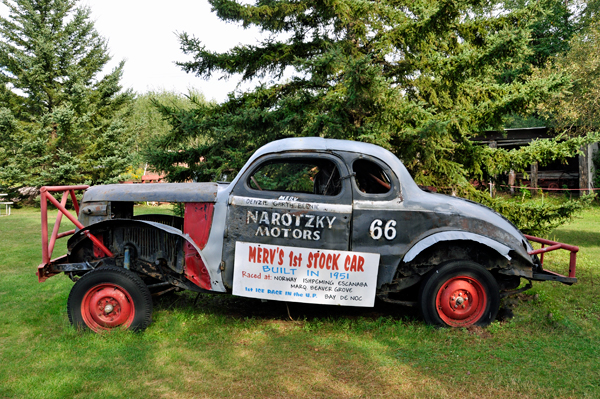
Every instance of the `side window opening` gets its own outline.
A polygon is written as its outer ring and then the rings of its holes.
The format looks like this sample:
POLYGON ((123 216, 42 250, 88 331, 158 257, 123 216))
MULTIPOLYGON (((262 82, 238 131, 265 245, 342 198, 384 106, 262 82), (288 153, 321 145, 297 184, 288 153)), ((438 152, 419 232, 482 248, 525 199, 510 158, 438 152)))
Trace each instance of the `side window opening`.
POLYGON ((391 181, 389 177, 379 165, 371 161, 363 159, 358 159, 353 164, 353 171, 355 175, 355 181, 360 191, 367 194, 381 194, 389 192, 391 189, 391 181))
POLYGON ((331 196, 335 196, 341 192, 341 183, 339 170, 334 163, 328 160, 308 159, 288 159, 268 162, 260 166, 249 178, 247 183, 250 188, 261 191, 272 191, 313 194, 331 196))

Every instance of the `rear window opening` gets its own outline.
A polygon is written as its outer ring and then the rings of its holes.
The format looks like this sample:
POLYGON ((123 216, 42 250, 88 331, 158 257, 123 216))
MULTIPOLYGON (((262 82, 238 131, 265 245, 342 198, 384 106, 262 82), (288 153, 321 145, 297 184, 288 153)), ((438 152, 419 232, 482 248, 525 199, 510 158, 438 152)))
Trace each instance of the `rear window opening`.
POLYGON ((368 194, 383 194, 389 192, 391 189, 391 181, 389 177, 379 165, 371 161, 363 159, 359 159, 353 163, 353 170, 357 187, 362 192, 368 194))

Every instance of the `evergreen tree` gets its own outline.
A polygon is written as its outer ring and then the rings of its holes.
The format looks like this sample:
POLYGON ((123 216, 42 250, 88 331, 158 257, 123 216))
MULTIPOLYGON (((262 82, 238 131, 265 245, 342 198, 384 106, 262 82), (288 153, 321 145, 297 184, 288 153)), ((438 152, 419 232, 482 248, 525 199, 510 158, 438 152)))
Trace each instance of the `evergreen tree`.
POLYGON ((555 56, 553 62, 536 71, 536 76, 545 77, 552 74, 563 73, 573 77, 570 85, 542 103, 537 107, 537 111, 548 119, 555 126, 560 129, 567 130, 573 133, 596 131, 600 129, 600 21, 591 21, 589 25, 570 41, 570 49, 567 53, 555 56))
POLYGON ((163 107, 189 110, 193 108, 195 102, 206 103, 204 96, 199 92, 191 91, 186 95, 163 90, 159 91, 152 91, 136 96, 130 117, 128 119, 128 125, 137 139, 136 144, 136 151, 138 151, 147 143, 153 139, 167 135, 171 130, 171 125, 164 119, 160 109, 163 107))
MULTIPOLYGON (((184 53, 193 57, 192 61, 180 63, 184 70, 205 78, 217 73, 229 77, 239 73, 243 80, 276 77, 276 83, 263 83, 251 92, 231 94, 226 102, 217 106, 202 104, 191 110, 164 109, 174 128, 171 134, 154 143, 146 154, 151 163, 168 173, 172 180, 215 180, 225 171, 237 171, 256 148, 272 140, 294 136, 316 136, 372 142, 389 149, 401 159, 419 184, 446 188, 469 194, 469 180, 486 178, 498 172, 494 151, 475 145, 470 138, 488 129, 500 129, 509 114, 523 112, 568 83, 568 77, 557 73, 531 80, 525 77, 535 51, 531 48, 532 33, 541 11, 539 3, 532 3, 504 12, 481 13, 490 4, 480 0, 465 1, 447 0, 386 0, 376 1, 336 0, 325 2, 318 0, 259 0, 254 4, 243 4, 234 0, 209 0, 218 16, 225 21, 259 28, 269 36, 257 45, 241 45, 223 53, 208 51, 200 40, 183 33, 180 37, 184 53), (510 79, 502 79, 508 70, 518 73, 510 79), (203 137, 205 141, 195 144, 197 137, 203 137), (188 168, 174 167, 185 163, 188 168)), ((563 159, 572 155, 584 140, 552 152, 552 158, 563 159)), ((526 156, 517 154, 514 158, 543 161, 546 152, 529 150, 526 156)), ((504 167, 522 170, 527 166, 502 155, 504 167)))
MULTIPOLYGON (((566 53, 569 48, 569 41, 583 26, 581 19, 575 15, 573 0, 540 0, 537 4, 531 17, 530 26, 530 41, 528 45, 530 52, 525 63, 518 67, 509 65, 507 70, 502 75, 503 81, 509 81, 513 79, 523 79, 529 76, 535 68, 544 67, 548 61, 552 61, 555 56, 566 53)), ((528 7, 529 2, 525 0, 504 0, 496 5, 496 12, 508 12, 528 7)))
MULTIPOLYGON (((540 0, 532 20, 529 46, 531 53, 524 65, 517 67, 509 65, 501 77, 501 82, 510 81, 514 79, 526 79, 539 68, 543 68, 548 64, 552 64, 558 56, 562 55, 569 51, 570 41, 587 23, 580 10, 578 0, 540 0)), ((531 109, 524 109, 522 114, 514 113, 505 120, 504 128, 552 127, 552 121, 545 116, 531 109)), ((501 0, 490 8, 496 12, 506 12, 527 7, 529 0, 501 0)), ((492 12, 489 8, 484 12, 492 12)))
POLYGON ((110 60, 106 42, 95 29, 87 7, 77 7, 77 0, 1 0, 9 8, 9 17, 0 19, 0 136, 0 183, 10 187, 26 185, 37 186, 48 184, 93 183, 114 181, 130 164, 131 153, 128 149, 131 139, 121 118, 128 112, 133 94, 121 91, 120 80, 122 75, 123 63, 104 76, 99 75, 110 60))

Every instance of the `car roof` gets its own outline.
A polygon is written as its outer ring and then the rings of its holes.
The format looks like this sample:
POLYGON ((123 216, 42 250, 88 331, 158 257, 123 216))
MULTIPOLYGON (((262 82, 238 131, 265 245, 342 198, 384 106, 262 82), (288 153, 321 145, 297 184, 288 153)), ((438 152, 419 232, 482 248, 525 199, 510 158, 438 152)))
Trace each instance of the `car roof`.
POLYGON ((247 168, 257 159, 267 154, 280 153, 295 151, 313 151, 320 152, 331 151, 333 152, 340 151, 356 153, 374 157, 384 162, 395 172, 402 183, 402 190, 416 191, 420 192, 420 190, 400 160, 394 154, 380 146, 373 144, 356 141, 347 140, 329 139, 317 137, 298 137, 278 140, 268 143, 257 150, 248 161, 245 166, 234 180, 235 183, 239 177, 244 174, 247 168))
POLYGON ((381 147, 373 144, 355 141, 345 140, 329 139, 317 137, 299 137, 295 138, 287 138, 271 142, 258 149, 255 153, 256 158, 268 153, 272 153, 290 151, 343 151, 361 153, 378 157, 379 158, 385 158, 390 155, 396 158, 393 154, 381 147))

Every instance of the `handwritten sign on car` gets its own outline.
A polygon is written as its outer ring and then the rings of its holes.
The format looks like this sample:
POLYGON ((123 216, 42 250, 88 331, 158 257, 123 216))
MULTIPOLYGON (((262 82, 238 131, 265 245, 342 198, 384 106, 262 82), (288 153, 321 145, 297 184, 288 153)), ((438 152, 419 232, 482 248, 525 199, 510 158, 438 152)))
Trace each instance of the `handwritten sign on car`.
POLYGON ((320 304, 369 307, 374 305, 380 254, 293 247, 242 242, 236 242, 233 288, 233 295, 263 299, 320 304))

